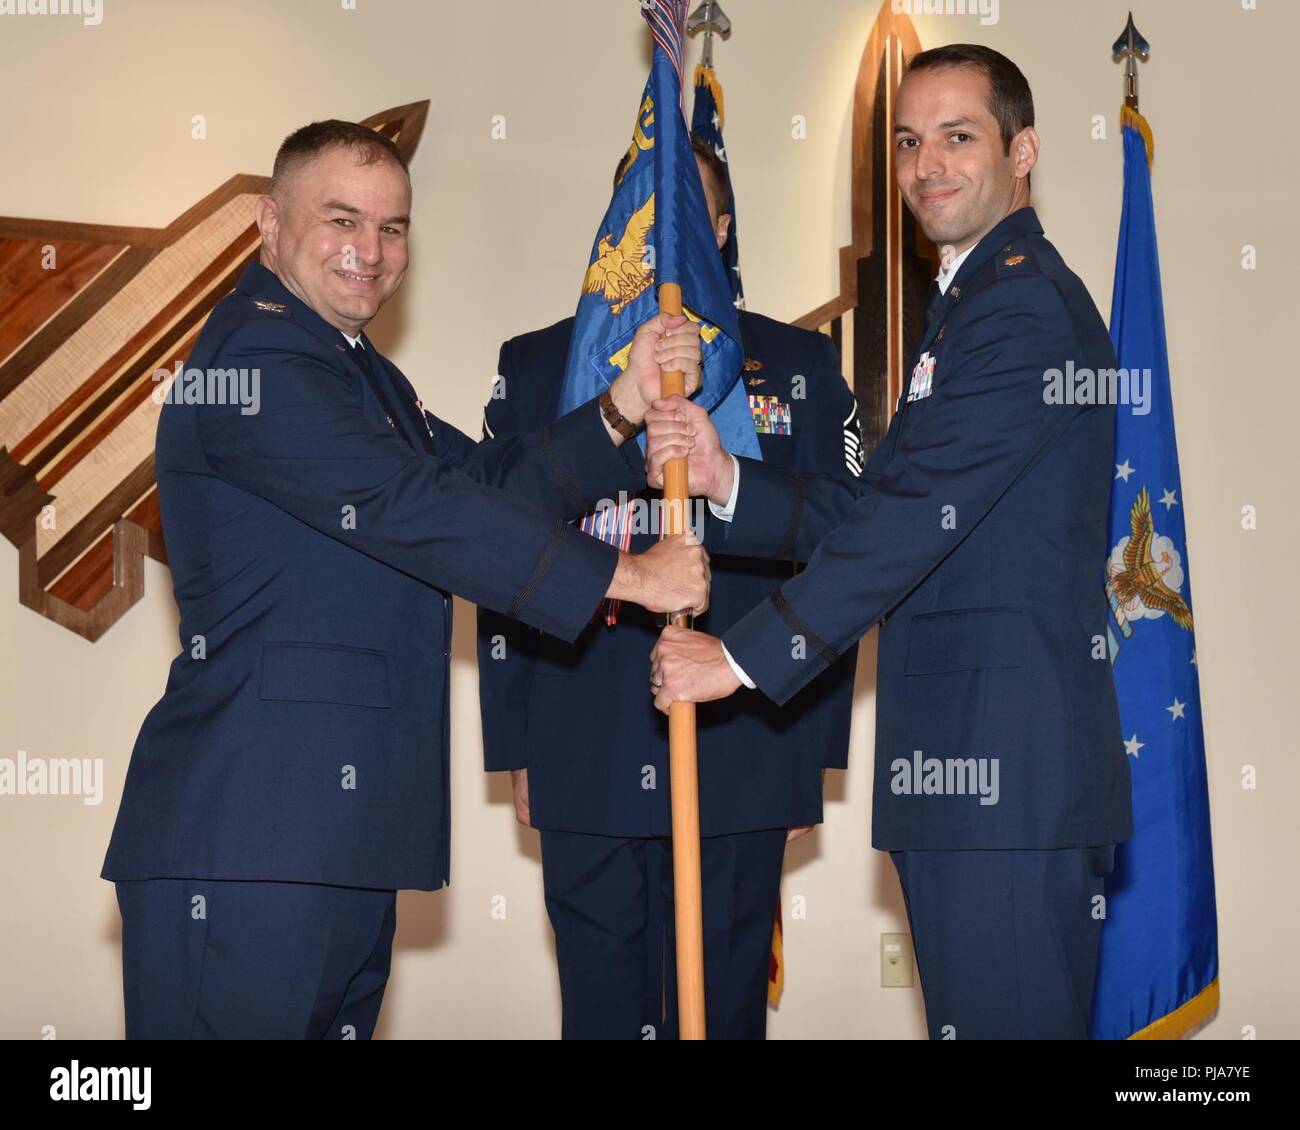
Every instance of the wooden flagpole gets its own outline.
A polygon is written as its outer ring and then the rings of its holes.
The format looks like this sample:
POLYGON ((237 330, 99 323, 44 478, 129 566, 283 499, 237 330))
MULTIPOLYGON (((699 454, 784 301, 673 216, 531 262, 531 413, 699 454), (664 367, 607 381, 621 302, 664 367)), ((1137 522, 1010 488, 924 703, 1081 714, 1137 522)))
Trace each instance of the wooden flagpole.
MULTIPOLYGON (((669 739, 677 984, 680 1036, 682 1040, 702 1040, 706 1038, 703 957, 702 900, 696 717, 695 703, 673 702, 669 716, 669 739)), ((685 457, 668 462, 664 469, 664 509, 667 536, 685 532, 689 492, 688 463, 685 457)), ((682 314, 681 285, 666 282, 658 288, 659 308, 661 315, 682 314)), ((685 395, 684 374, 676 371, 661 372, 661 396, 685 395)), ((689 612, 672 616, 675 626, 690 627, 689 612)))

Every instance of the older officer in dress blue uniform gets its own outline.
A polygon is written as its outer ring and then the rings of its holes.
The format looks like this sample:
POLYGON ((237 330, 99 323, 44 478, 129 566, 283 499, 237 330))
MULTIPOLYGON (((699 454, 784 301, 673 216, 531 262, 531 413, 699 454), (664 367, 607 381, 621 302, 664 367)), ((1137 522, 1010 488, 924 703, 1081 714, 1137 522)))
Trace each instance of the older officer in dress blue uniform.
MULTIPOLYGON (((479 668, 486 769, 513 771, 518 818, 540 829, 545 895, 555 933, 565 1038, 672 1038, 677 1030, 672 910, 671 832, 666 723, 646 696, 647 658, 662 623, 640 609, 623 608, 612 628, 601 614, 572 644, 542 635, 481 608, 479 612, 479 668)), ((823 768, 846 765, 855 649, 851 646, 826 677, 781 709, 758 696, 702 709, 698 715, 707 1027, 710 1038, 764 1038, 771 941, 787 830, 821 822, 823 768)), ((745 380, 764 462, 771 467, 808 469, 847 477, 861 470, 857 407, 829 338, 741 311, 745 380)), ((504 343, 500 366, 504 394, 487 405, 484 433, 501 438, 556 414, 572 327, 572 318, 504 343)), ((722 632, 793 573, 788 563, 713 558, 708 626, 722 632)), ((709 146, 695 146, 719 248, 727 237, 725 171, 709 146)), ((633 548, 652 546, 658 535, 646 529, 633 535, 633 548)))
MULTIPOLYGON (((214 384, 187 382, 162 409, 155 469, 184 648, 138 737, 102 875, 116 882, 122 917, 127 1037, 369 1038, 388 976, 397 888, 437 889, 449 868, 448 715, 451 591, 569 640, 578 635, 601 596, 622 594, 664 611, 706 601, 707 560, 682 538, 637 559, 580 534, 564 521, 609 491, 643 486, 645 465, 635 444, 625 446, 594 401, 533 435, 478 445, 422 408, 406 378, 364 337, 363 328, 403 279, 411 195, 405 162, 391 141, 355 124, 325 121, 291 134, 277 156, 271 194, 256 205, 264 251, 212 312, 188 360, 188 371, 247 370, 260 394, 253 412, 209 394, 214 384)), ((657 358, 686 368, 688 383, 698 387, 698 334, 685 325, 663 336, 652 326, 639 338, 625 380, 607 403, 635 422, 659 385, 657 358)))
POLYGON ((1043 386, 1054 370, 1114 368, 1110 338, 1084 286, 1045 237, 1029 201, 1028 177, 1039 151, 1029 86, 1013 63, 987 48, 957 45, 917 55, 898 93, 895 128, 900 189, 928 235, 947 250, 899 411, 858 481, 834 481, 744 461, 735 477, 706 416, 682 400, 670 410, 684 420, 682 434, 647 456, 651 484, 663 460, 691 448, 695 483, 726 514, 738 482, 731 519, 710 532, 721 551, 771 554, 781 538, 808 567, 717 638, 667 628, 651 662, 659 703, 723 698, 748 681, 774 702, 786 703, 874 624, 880 621, 873 844, 893 854, 912 926, 931 1038, 1087 1038, 1104 888, 1116 843, 1131 835, 1129 775, 1105 646, 1107 610, 1102 581, 1114 429, 1114 405, 1048 403, 1043 386))

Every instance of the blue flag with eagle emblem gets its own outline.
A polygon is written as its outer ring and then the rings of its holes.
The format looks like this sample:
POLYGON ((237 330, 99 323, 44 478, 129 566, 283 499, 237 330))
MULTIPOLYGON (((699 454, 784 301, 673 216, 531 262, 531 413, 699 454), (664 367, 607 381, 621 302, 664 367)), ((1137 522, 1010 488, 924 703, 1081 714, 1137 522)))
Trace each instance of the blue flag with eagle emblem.
POLYGON ((684 311, 700 323, 704 381, 694 400, 709 410, 725 446, 735 454, 762 458, 745 391, 738 379, 743 359, 736 311, 714 238, 681 105, 681 78, 685 0, 656 0, 641 7, 655 38, 653 62, 637 114, 632 142, 620 168, 613 197, 597 233, 578 305, 560 400, 559 413, 565 414, 601 393, 625 368, 636 329, 658 313, 657 286, 667 281, 681 285, 684 311))
MULTIPOLYGON (((613 197, 597 232, 577 308, 559 402, 561 416, 599 395, 626 367, 636 329, 658 313, 657 287, 664 282, 681 286, 683 313, 701 325, 702 386, 693 399, 708 410, 725 447, 734 454, 762 459, 744 384, 739 379, 743 358, 737 314, 714 236, 681 104, 686 0, 642 0, 641 9, 654 38, 653 61, 636 116, 632 141, 618 168, 613 197)), ((627 550, 635 522, 628 499, 583 515, 578 525, 587 533, 627 550)), ((620 602, 603 601, 606 624, 615 625, 620 602)), ((644 433, 637 439, 644 451, 644 433)))
POLYGON ((1218 1005, 1217 927, 1206 770, 1183 505, 1172 407, 1149 160, 1151 137, 1145 118, 1126 107, 1123 118, 1124 195, 1111 314, 1111 332, 1121 372, 1150 374, 1145 413, 1118 406, 1106 586, 1111 612, 1109 650, 1131 772, 1134 836, 1117 848, 1115 870, 1108 883, 1093 1010, 1094 1039, 1176 1039, 1211 1017, 1218 1005))

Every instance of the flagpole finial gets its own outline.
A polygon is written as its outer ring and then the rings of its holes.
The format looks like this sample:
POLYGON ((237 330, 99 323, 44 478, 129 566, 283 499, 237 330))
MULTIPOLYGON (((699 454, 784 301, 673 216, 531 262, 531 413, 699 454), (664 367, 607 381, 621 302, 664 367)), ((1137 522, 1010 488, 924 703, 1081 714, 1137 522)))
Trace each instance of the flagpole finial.
POLYGON ((1137 60, 1147 61, 1150 56, 1150 44, 1136 28, 1130 10, 1125 30, 1112 46, 1112 56, 1115 61, 1125 60, 1125 105, 1135 111, 1139 109, 1137 60))
POLYGON ((713 37, 715 33, 725 39, 729 36, 731 29, 731 21, 722 10, 720 3, 715 0, 704 0, 687 21, 687 33, 692 36, 703 32, 705 37, 701 57, 701 65, 707 68, 713 68, 713 37))

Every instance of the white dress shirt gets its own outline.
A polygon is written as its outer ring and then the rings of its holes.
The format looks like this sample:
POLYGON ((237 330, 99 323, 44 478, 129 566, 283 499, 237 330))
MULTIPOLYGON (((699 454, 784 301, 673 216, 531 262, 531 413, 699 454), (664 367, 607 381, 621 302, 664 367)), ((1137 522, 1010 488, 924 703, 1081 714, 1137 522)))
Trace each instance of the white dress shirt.
POLYGON ((947 269, 941 268, 936 280, 941 292, 945 294, 949 284, 963 263, 974 248, 974 243, 955 258, 947 269))
MULTIPOLYGON (((714 516, 722 521, 728 522, 732 520, 738 495, 740 472, 739 462, 734 455, 730 455, 733 463, 733 484, 727 503, 722 507, 709 500, 709 507, 714 516)), ((750 689, 755 689, 756 685, 736 662, 723 644, 722 649, 725 658, 734 673, 744 686, 750 689)))

